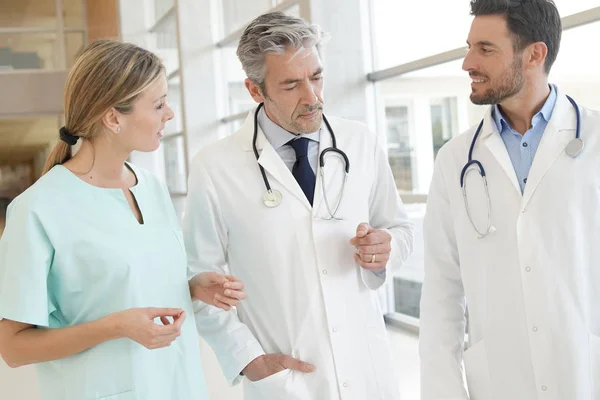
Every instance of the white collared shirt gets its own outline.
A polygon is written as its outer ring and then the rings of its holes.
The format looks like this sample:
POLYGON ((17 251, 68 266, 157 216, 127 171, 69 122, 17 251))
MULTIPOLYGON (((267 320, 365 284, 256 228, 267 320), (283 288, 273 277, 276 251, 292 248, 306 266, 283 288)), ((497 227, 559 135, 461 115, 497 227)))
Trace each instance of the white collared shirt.
POLYGON ((316 175, 319 150, 319 142, 321 129, 315 132, 308 134, 297 135, 289 132, 271 120, 266 114, 264 107, 259 111, 258 122, 260 127, 270 143, 289 169, 291 171, 296 160, 296 155, 294 150, 291 146, 286 144, 290 141, 302 137, 310 139, 308 147, 308 157, 310 165, 316 175))

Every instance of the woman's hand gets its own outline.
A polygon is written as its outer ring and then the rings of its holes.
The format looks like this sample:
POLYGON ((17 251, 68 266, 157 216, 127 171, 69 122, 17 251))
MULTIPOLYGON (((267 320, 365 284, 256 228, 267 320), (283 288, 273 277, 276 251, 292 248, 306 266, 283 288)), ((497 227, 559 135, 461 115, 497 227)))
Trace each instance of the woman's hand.
POLYGON ((144 346, 149 349, 155 349, 167 347, 180 335, 181 327, 186 317, 185 313, 182 309, 176 308, 134 308, 112 314, 109 316, 115 324, 120 337, 126 337, 144 346), (160 318, 163 325, 158 324, 154 322, 155 318, 160 318), (173 323, 167 318, 172 317, 173 323))
POLYGON ((220 308, 228 312, 231 307, 238 305, 240 301, 247 298, 247 294, 243 290, 245 284, 233 276, 219 274, 215 272, 203 272, 193 277, 189 282, 191 295, 193 300, 199 300, 203 302, 220 308))

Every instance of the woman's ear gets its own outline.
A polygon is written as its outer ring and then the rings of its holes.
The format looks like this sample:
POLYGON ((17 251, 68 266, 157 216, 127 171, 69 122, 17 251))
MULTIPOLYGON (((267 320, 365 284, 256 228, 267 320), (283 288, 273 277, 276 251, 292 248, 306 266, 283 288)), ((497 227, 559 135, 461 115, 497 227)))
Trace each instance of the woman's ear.
POLYGON ((102 119, 103 125, 109 130, 114 133, 120 133, 121 127, 119 121, 120 114, 114 108, 110 108, 103 116, 102 119))

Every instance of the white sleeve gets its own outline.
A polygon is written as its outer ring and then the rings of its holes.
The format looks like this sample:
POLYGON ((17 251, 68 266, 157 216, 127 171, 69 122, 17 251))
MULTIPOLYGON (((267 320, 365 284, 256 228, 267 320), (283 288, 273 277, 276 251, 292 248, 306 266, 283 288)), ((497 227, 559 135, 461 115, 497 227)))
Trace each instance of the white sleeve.
POLYGON ((370 212, 369 223, 373 228, 386 230, 392 237, 392 250, 387 268, 379 272, 374 272, 361 268, 362 279, 366 286, 374 290, 383 285, 389 272, 396 270, 404 263, 413 250, 413 225, 409 220, 405 209, 399 196, 389 163, 385 153, 377 139, 374 150, 375 178, 370 197, 369 208, 370 212))
POLYGON ((468 400, 462 377, 462 362, 466 321, 465 314, 465 297, 461 276, 456 238, 453 221, 453 211, 449 203, 448 192, 443 172, 444 149, 442 149, 436 160, 433 178, 428 197, 424 228, 425 271, 420 308, 420 327, 421 393, 421 400, 438 400, 445 399, 468 400))
MULTIPOLYGON (((183 221, 183 230, 188 259, 188 278, 190 279, 199 273, 207 271, 215 271, 222 274, 226 273, 227 248, 228 244, 228 232, 222 217, 216 190, 209 174, 198 156, 191 166, 187 201, 183 221)), ((193 304, 198 333, 209 343, 219 360, 225 376, 230 384, 238 384, 241 379, 240 373, 251 361, 265 353, 260 344, 246 325, 241 322, 234 310, 228 312, 201 302, 197 301, 193 304)))

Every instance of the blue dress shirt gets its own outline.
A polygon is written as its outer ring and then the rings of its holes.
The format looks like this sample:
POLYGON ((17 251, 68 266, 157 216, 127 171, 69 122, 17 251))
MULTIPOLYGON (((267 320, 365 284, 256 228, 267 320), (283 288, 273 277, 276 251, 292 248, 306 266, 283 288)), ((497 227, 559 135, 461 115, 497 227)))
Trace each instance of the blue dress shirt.
POLYGON ((556 87, 550 85, 551 91, 549 96, 540 111, 533 116, 530 129, 522 135, 514 130, 505 119, 497 105, 494 106, 492 115, 498 129, 509 154, 512 163, 515 170, 522 194, 526 185, 529 172, 543 134, 551 117, 556 103, 557 95, 556 87))

